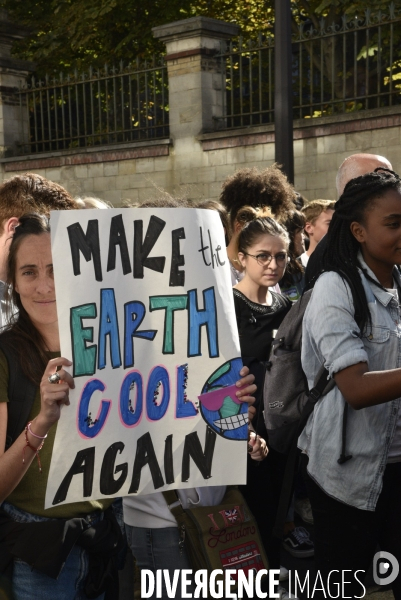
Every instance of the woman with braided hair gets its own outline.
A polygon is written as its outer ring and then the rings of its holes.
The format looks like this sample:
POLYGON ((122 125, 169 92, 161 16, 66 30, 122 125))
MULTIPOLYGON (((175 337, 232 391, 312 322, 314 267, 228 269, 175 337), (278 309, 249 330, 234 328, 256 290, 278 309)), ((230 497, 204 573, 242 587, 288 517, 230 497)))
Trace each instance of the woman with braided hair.
MULTIPOLYGON (((315 524, 315 557, 326 591, 334 594, 336 584, 343 584, 342 597, 362 597, 364 576, 377 550, 390 553, 401 563, 401 405, 401 318, 400 314, 401 280, 397 265, 401 264, 401 180, 394 172, 382 168, 350 181, 336 204, 334 216, 329 228, 327 249, 323 258, 324 271, 317 281, 304 317, 302 351, 302 363, 310 389, 322 364, 327 368, 336 385, 330 392, 318 401, 298 442, 307 468, 307 483, 315 524)), ((375 574, 384 583, 391 583, 396 600, 401 599, 401 578, 391 560, 375 574)))

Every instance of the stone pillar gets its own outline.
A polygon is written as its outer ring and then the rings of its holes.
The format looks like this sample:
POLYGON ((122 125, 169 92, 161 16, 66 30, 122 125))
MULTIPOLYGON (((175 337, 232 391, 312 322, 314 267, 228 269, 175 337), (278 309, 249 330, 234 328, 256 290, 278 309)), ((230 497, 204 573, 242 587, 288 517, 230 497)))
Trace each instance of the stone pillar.
POLYGON ((0 157, 19 155, 20 147, 29 139, 28 118, 24 98, 21 111, 19 96, 16 92, 21 85, 25 83, 27 77, 34 69, 34 63, 11 57, 11 49, 14 42, 22 39, 30 33, 27 29, 13 23, 8 20, 6 11, 0 9, 0 157))
POLYGON ((218 121, 215 117, 223 117, 225 97, 223 91, 223 82, 219 59, 214 58, 219 53, 221 41, 229 39, 239 34, 239 26, 214 19, 203 17, 195 17, 152 28, 153 35, 165 43, 167 52, 165 59, 168 67, 169 89, 169 102, 170 136, 174 141, 185 138, 194 137, 202 133, 214 131, 223 125, 223 121, 218 121))

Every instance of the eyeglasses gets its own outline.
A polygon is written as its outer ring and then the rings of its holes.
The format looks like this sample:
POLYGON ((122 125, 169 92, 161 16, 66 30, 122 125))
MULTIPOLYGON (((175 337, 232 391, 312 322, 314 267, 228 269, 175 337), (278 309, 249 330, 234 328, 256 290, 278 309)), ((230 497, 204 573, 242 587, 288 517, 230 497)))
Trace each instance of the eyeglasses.
POLYGON ((277 266, 281 267, 286 266, 289 256, 285 253, 279 253, 275 255, 272 255, 268 253, 261 253, 257 255, 247 254, 249 253, 244 252, 245 255, 250 256, 256 259, 259 265, 263 267, 268 266, 271 262, 273 258, 275 259, 277 266))

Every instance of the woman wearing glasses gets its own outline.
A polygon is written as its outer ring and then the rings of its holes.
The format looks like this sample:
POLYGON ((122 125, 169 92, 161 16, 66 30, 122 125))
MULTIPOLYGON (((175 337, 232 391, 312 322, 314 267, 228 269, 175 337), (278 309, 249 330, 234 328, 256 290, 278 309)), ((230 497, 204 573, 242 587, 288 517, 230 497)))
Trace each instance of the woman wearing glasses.
POLYGON ((244 209, 251 220, 244 227, 239 236, 238 245, 238 259, 244 271, 244 277, 233 289, 242 356, 247 357, 253 357, 260 361, 267 361, 273 336, 273 331, 277 329, 291 305, 290 301, 282 295, 271 290, 283 277, 288 261, 289 238, 285 229, 270 217, 260 217, 258 211, 248 206, 244 209))
MULTIPOLYGON (((248 220, 239 235, 238 244, 238 259, 244 271, 244 277, 233 289, 235 306, 242 358, 244 362, 255 376, 258 391, 262 391, 265 372, 265 364, 268 360, 274 335, 291 306, 291 300, 271 289, 283 278, 288 261, 289 237, 284 228, 273 219, 266 215, 266 211, 259 212, 251 207, 244 207, 241 212, 246 212, 248 220)), ((272 537, 284 469, 285 456, 270 450, 266 460, 260 463, 248 462, 247 486, 243 486, 242 491, 258 523, 269 561, 271 569, 280 569, 280 542, 272 537)), ((261 413, 261 399, 259 394, 256 401, 257 415, 254 419, 255 432, 262 438, 267 439, 267 434, 261 413)), ((289 597, 285 589, 280 587, 281 599, 289 597)))

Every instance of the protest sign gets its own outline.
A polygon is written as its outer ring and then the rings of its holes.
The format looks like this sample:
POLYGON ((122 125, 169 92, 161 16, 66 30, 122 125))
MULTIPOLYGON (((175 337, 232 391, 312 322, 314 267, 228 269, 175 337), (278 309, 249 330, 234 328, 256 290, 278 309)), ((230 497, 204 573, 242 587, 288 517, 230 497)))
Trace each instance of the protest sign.
POLYGON ((60 211, 51 213, 52 248, 62 356, 72 360, 75 389, 70 392, 71 405, 63 408, 56 435, 46 495, 46 507, 77 501, 200 486, 246 483, 247 404, 238 403, 235 394, 241 363, 228 261, 220 219, 216 211, 188 209, 127 209, 60 211))

